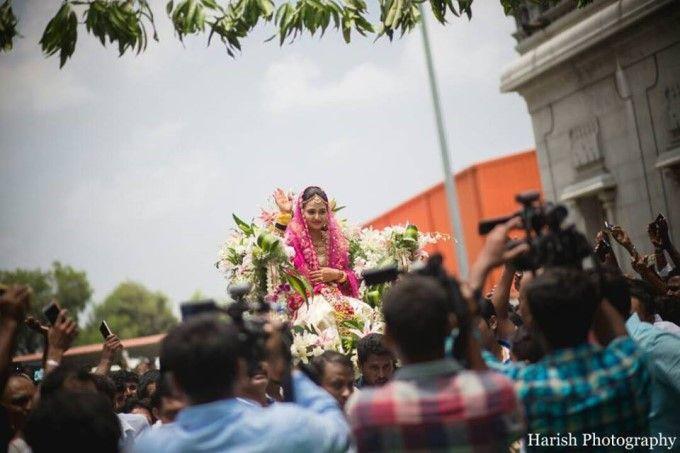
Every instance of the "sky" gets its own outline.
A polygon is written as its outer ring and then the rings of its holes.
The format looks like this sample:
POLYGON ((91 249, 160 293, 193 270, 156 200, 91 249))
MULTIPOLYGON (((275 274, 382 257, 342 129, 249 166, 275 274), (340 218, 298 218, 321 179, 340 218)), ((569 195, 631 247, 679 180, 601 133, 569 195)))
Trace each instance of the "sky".
MULTIPOLYGON (((37 43, 46 24, 59 7, 60 1, 14 1, 22 36, 11 53, 0 55, 0 269, 47 268, 54 259, 86 271, 99 302, 120 282, 130 279, 167 294, 175 304, 187 299, 198 289, 206 296, 224 298, 226 283, 214 266, 220 245, 227 237, 233 213, 252 219, 277 186, 298 191, 309 185, 320 185, 343 206, 345 216, 357 224, 369 220, 441 180, 442 170, 420 32, 393 40, 355 37, 347 46, 339 33, 329 30, 322 40, 307 35, 288 46, 264 40, 273 34, 271 26, 258 28, 243 41, 243 52, 232 60, 217 39, 207 48, 207 35, 187 38, 184 46, 174 36, 162 2, 152 2, 161 42, 150 42, 145 53, 120 57, 112 46, 104 48, 81 27, 75 55, 60 71, 58 57, 44 58, 37 43)), ((447 26, 428 21, 453 168, 458 171, 476 162, 534 147, 530 120, 524 100, 517 94, 500 94, 499 81, 503 68, 515 58, 512 19, 504 17, 498 1, 475 1, 473 20, 453 18, 447 26)))

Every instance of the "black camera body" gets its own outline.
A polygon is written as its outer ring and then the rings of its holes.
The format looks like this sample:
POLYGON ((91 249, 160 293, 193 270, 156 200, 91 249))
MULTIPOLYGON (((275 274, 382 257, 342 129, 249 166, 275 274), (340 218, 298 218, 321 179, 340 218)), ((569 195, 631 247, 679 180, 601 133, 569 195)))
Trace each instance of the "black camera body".
POLYGON ((564 266, 582 269, 582 261, 591 255, 592 248, 585 236, 576 230, 573 224, 562 228, 562 224, 568 215, 568 210, 564 205, 549 203, 540 203, 540 193, 536 191, 530 191, 516 195, 515 200, 522 205, 520 210, 510 215, 481 221, 478 228, 479 234, 486 235, 497 225, 505 223, 514 217, 520 217, 526 234, 525 239, 512 241, 507 245, 511 248, 522 242, 528 243, 530 247, 528 252, 521 255, 512 262, 515 267, 519 271, 535 270, 541 267, 564 266))

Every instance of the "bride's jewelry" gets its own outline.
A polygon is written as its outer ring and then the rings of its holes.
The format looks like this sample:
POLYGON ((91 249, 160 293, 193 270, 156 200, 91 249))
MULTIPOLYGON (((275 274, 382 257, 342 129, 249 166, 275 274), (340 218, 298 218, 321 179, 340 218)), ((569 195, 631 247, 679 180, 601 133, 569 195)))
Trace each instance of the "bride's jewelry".
POLYGON ((321 235, 320 239, 316 240, 312 238, 312 243, 315 250, 317 256, 317 260, 320 267, 325 267, 327 264, 327 231, 321 231, 321 235))
POLYGON ((343 271, 341 271, 341 278, 336 282, 341 284, 346 282, 347 280, 347 273, 343 271))
POLYGON ((304 205, 305 208, 313 208, 318 209, 327 208, 328 206, 326 202, 318 195, 314 195, 311 199, 307 201, 304 205))

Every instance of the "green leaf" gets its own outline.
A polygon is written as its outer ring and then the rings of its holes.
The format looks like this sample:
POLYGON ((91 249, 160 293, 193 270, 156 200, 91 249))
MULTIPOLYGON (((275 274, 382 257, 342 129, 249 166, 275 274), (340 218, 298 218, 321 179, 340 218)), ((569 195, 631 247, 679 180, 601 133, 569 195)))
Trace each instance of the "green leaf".
POLYGON ((244 221, 234 214, 232 214, 232 216, 237 226, 246 236, 250 236, 254 233, 252 225, 250 225, 244 221))
POLYGON ((17 28, 17 19, 13 11, 9 0, 6 0, 0 7, 0 51, 8 52, 12 50, 14 37, 19 35, 17 28))
POLYGON ((306 289, 306 285, 302 278, 299 277, 290 273, 286 273, 285 276, 286 280, 293 290, 299 294, 303 297, 306 303, 308 303, 308 298, 306 289))

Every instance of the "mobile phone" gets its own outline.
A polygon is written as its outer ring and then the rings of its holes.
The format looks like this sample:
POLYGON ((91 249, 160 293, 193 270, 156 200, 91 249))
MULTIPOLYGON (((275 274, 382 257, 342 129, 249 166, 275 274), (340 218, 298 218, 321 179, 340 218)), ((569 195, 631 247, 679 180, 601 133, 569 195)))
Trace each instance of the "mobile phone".
POLYGON ((191 317, 196 315, 215 312, 219 312, 218 308, 215 301, 211 299, 204 300, 185 302, 180 304, 180 309, 182 320, 186 320, 191 317))
POLYGON ((606 230, 611 231, 613 229, 613 225, 611 225, 606 219, 604 222, 604 226, 606 230))
POLYGON ((100 325, 99 328, 100 332, 104 339, 105 340, 111 335, 113 334, 107 323, 103 320, 100 325))
POLYGON ((51 325, 55 325, 58 317, 61 310, 57 302, 52 302, 45 306, 42 311, 44 315, 51 325))

